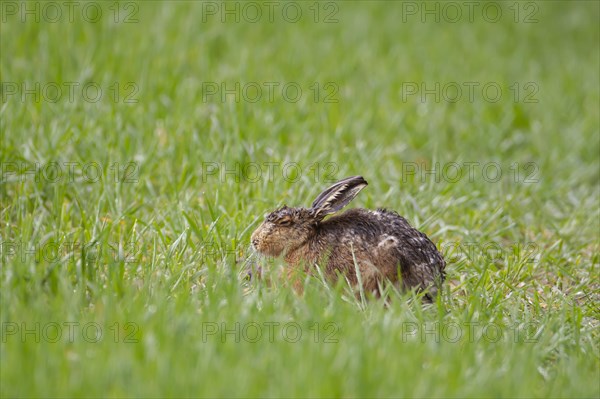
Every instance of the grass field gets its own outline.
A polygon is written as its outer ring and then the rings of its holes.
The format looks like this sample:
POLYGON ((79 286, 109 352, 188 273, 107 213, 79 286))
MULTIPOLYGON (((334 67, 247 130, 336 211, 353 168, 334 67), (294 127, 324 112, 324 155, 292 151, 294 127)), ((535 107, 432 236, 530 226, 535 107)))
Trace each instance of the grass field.
POLYGON ((193 1, 28 3, 2 1, 0 33, 2 97, 0 116, 2 179, 0 185, 1 297, 0 396, 7 397, 600 397, 600 161, 600 52, 599 3, 594 1, 482 2, 381 2, 375 1, 230 3, 193 1), (298 296, 280 277, 283 261, 252 256, 248 238, 265 213, 280 205, 305 206, 332 181, 360 173, 370 182, 350 206, 393 208, 430 237, 447 257, 447 282, 435 305, 423 306, 412 294, 390 291, 391 305, 355 299, 344 285, 325 285, 318 277, 307 278, 304 296, 298 296), (262 267, 264 278, 245 279, 247 267, 262 267))

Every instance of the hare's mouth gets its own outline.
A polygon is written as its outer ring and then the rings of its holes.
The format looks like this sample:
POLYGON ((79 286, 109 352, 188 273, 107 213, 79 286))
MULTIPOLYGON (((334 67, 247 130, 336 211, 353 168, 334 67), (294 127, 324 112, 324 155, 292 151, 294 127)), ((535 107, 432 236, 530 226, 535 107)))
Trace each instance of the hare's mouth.
POLYGON ((271 256, 276 257, 280 256, 283 251, 283 249, 278 246, 266 244, 258 240, 252 240, 252 248, 259 254, 265 256, 271 256))

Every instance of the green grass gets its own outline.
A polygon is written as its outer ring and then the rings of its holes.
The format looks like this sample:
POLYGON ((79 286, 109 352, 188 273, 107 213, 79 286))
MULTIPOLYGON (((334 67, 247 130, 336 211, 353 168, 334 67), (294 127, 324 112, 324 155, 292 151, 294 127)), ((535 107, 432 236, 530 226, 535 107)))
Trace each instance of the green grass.
POLYGON ((336 23, 322 23, 334 6, 319 2, 319 21, 314 23, 314 2, 298 3, 304 14, 296 24, 283 20, 280 3, 270 23, 266 11, 259 23, 225 21, 206 13, 207 2, 139 2, 134 23, 122 23, 125 13, 136 9, 123 2, 115 24, 113 2, 99 3, 104 15, 94 24, 75 14, 74 22, 22 21, 3 6, 0 32, 2 99, 0 114, 2 181, 0 185, 1 299, 0 391, 2 397, 199 397, 600 397, 599 308, 600 144, 599 117, 599 6, 597 2, 501 2, 502 18, 496 23, 485 21, 478 6, 471 23, 465 14, 457 24, 409 15, 404 2, 337 2, 336 23), (437 304, 425 308, 408 293, 391 292, 391 304, 356 300, 343 285, 327 286, 317 277, 307 279, 305 296, 299 297, 278 277, 284 262, 250 257, 249 236, 265 213, 281 204, 306 206, 332 179, 361 173, 370 183, 351 206, 393 208, 427 233, 446 254, 448 278, 437 304), (78 88, 73 98, 51 102, 52 94, 20 96, 23 82, 27 87, 94 83, 104 90, 99 102, 86 101, 78 88), (440 99, 407 94, 407 89, 423 82, 429 90, 438 84, 477 82, 472 102, 464 95, 455 103, 444 100, 455 95, 450 84, 440 99), (250 90, 237 103, 231 94, 224 100, 206 90, 224 83, 250 90), (294 82, 303 90, 298 102, 286 101, 279 88, 294 82), (244 268, 256 263, 265 269, 265 279, 244 281, 244 268), (472 175, 454 180, 454 163, 476 162, 472 175), (502 97, 494 103, 480 91, 486 85, 502 88, 502 97), (251 103, 253 81, 265 90, 261 99, 251 103), (63 176, 52 176, 51 161, 62 164, 63 176), (265 82, 279 83, 270 102, 265 82), (523 22, 532 10, 537 23, 523 22), (444 175, 425 174, 431 168, 444 175), (519 23, 513 22, 516 3, 519 23), (94 179, 97 166, 103 178, 94 179))

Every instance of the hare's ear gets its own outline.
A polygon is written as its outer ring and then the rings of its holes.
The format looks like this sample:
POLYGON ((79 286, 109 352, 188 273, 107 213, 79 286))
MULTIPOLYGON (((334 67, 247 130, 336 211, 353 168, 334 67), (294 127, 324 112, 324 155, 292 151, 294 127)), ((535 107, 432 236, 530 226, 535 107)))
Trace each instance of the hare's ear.
POLYGON ((338 211, 348 204, 368 183, 362 176, 353 176, 337 182, 323 192, 316 198, 312 204, 312 209, 315 215, 321 217, 321 218, 327 215, 338 211))

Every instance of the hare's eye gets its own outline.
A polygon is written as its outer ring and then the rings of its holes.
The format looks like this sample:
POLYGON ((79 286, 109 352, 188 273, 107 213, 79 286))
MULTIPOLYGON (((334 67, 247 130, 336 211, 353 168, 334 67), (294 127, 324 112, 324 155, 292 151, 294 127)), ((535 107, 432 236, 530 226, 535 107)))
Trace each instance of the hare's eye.
POLYGON ((284 220, 280 220, 278 224, 281 226, 288 226, 292 224, 292 221, 289 219, 282 219, 284 220))

